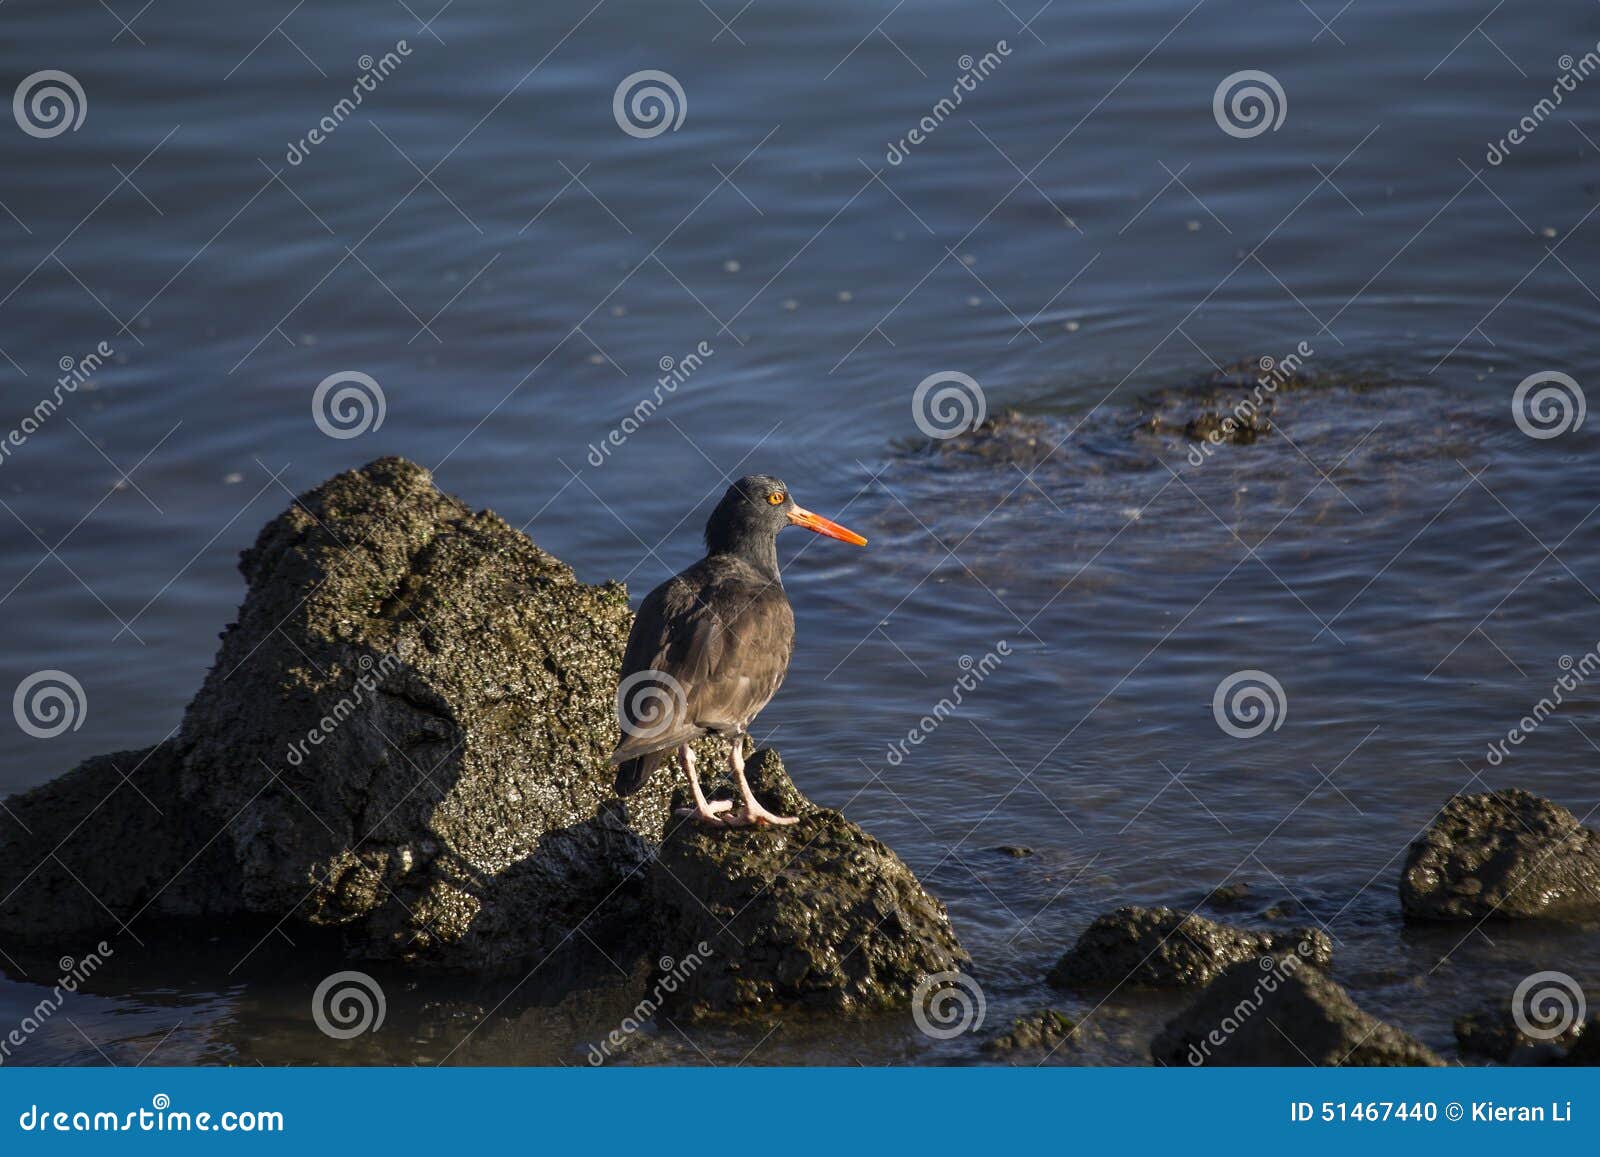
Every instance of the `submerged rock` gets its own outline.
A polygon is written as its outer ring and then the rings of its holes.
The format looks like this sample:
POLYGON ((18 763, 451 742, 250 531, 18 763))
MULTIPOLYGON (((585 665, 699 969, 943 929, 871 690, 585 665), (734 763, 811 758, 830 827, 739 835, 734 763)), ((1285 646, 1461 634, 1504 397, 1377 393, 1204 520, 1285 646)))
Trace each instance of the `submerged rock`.
POLYGON ((1507 790, 1452 798, 1432 826, 1409 847, 1399 886, 1402 909, 1409 919, 1462 920, 1537 918, 1568 920, 1600 920, 1600 832, 1581 826, 1570 811, 1524 790, 1507 790))
POLYGON ((1552 1063, 1563 1058, 1585 1029, 1580 1022, 1551 1038, 1541 1039, 1528 1035, 1518 1023, 1509 1003, 1496 1003, 1455 1019, 1453 1027, 1461 1054, 1513 1065, 1538 1065, 1552 1063))
POLYGON ((265 528, 240 563, 249 591, 176 738, 146 753, 103 757, 10 802, 21 824, 0 823, 0 930, 28 939, 53 938, 146 917, 251 916, 342 930, 352 955, 494 971, 543 957, 610 896, 609 916, 638 922, 625 901, 642 893, 640 870, 667 819, 667 776, 623 807, 613 798, 607 756, 615 737, 613 693, 631 615, 621 585, 589 586, 492 512, 476 512, 438 491, 425 469, 392 457, 334 478, 301 497, 265 528))
POLYGON ((1561 1063, 1571 1066, 1600 1066, 1600 1013, 1589 1017, 1583 1028, 1570 1043, 1566 1055, 1561 1063))
POLYGON ((1045 1008, 1016 1019, 1010 1029, 985 1042, 982 1050, 994 1056, 1014 1060, 1018 1063, 1037 1064, 1043 1059, 1065 1059, 1068 1052, 1092 1040, 1104 1039, 1104 1034, 1084 1021, 1077 1020, 1054 1008, 1045 1008))
MULTIPOLYGON (((750 759, 746 772, 760 801, 771 810, 800 817, 797 824, 785 827, 710 829, 684 819, 669 827, 650 877, 662 952, 672 964, 674 984, 662 997, 665 1009, 687 1017, 791 1010, 866 1011, 905 1005, 925 977, 958 970, 968 959, 952 931, 944 906, 928 894, 896 854, 836 811, 814 805, 797 791, 776 753, 763 750, 750 759)), ((730 797, 731 785, 713 780, 712 792, 730 797)))
POLYGON ((1293 953, 1266 961, 1235 964, 1199 995, 1194 1004, 1169 1022, 1151 1045, 1151 1058, 1166 1065, 1283 1066, 1440 1066, 1444 1061, 1410 1035, 1363 1012, 1346 992, 1319 968, 1303 962, 1293 953))
POLYGON ((1114 987, 1124 984, 1156 988, 1198 987, 1209 983, 1229 966, 1273 953, 1291 951, 1316 964, 1326 966, 1332 959, 1332 942, 1325 932, 1307 928, 1277 932, 1240 929, 1171 908, 1125 907, 1097 918, 1055 965, 1046 978, 1051 985, 1062 988, 1114 987))

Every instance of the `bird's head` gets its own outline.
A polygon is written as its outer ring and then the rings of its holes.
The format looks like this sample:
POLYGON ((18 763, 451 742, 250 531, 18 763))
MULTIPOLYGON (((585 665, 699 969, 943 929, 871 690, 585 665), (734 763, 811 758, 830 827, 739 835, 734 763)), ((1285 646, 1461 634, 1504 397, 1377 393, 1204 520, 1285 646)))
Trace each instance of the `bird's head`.
POLYGON ((711 553, 736 552, 744 544, 771 540, 787 525, 800 526, 826 536, 856 545, 866 545, 866 538, 834 522, 796 505, 785 482, 769 475, 755 474, 745 476, 730 486, 708 521, 705 534, 707 547, 711 553))

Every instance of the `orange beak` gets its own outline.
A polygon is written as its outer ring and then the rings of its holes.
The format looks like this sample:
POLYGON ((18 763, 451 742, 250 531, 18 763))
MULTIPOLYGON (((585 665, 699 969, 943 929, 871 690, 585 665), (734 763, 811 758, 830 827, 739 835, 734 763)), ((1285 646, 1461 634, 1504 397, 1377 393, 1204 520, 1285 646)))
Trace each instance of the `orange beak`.
POLYGON ((805 528, 822 535, 858 546, 863 546, 867 544, 866 538, 830 520, 796 505, 789 512, 788 519, 791 524, 805 528))

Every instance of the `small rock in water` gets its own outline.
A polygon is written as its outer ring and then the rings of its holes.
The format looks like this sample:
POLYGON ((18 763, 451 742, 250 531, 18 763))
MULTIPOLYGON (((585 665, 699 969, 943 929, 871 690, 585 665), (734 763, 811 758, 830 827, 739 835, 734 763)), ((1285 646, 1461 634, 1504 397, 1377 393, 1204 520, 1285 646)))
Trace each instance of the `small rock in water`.
POLYGON ((1320 969, 1288 953, 1264 969, 1254 960, 1234 965, 1200 994, 1193 1005, 1167 1024, 1151 1045, 1151 1059, 1172 1066, 1443 1066, 1443 1060, 1410 1035, 1367 1014, 1357 1006, 1347 993, 1320 969))
POLYGON ((1253 896, 1252 887, 1247 882, 1236 881, 1218 886, 1207 895, 1205 902, 1213 908, 1224 909, 1236 909, 1253 896))
POLYGON ((1542 1040, 1529 1036, 1517 1023, 1508 1001, 1498 1001, 1477 1011, 1456 1018, 1453 1026, 1459 1049, 1463 1056, 1474 1056, 1498 1062, 1519 1065, 1541 1065, 1561 1059, 1584 1031, 1584 1026, 1579 1022, 1554 1038, 1542 1040))
POLYGON ((1404 914, 1411 919, 1440 920, 1522 919, 1589 920, 1600 918, 1600 832, 1582 826, 1569 810, 1525 791, 1514 789, 1452 798, 1432 826, 1410 846, 1400 880, 1400 897, 1404 914))
POLYGON ((1000 845, 993 848, 995 852, 1015 858, 1024 858, 1034 856, 1034 850, 1030 847, 1018 845, 1000 845))
POLYGON ((1062 1060, 1067 1051, 1092 1039, 1104 1039, 1104 1033, 1055 1009, 1046 1008, 1016 1019, 1009 1030, 985 1042, 982 1050, 991 1054, 1026 1054, 1016 1058, 1016 1063, 1036 1064, 1041 1059, 1038 1054, 1043 1053, 1062 1060))
POLYGON ((1332 941, 1325 932, 1307 928, 1278 932, 1236 928, 1170 908, 1125 907, 1097 918, 1055 965, 1046 980, 1058 988, 1107 988, 1126 984, 1155 988, 1199 987, 1211 982, 1225 969, 1237 963, 1289 951, 1308 962, 1326 967, 1332 960, 1332 941))

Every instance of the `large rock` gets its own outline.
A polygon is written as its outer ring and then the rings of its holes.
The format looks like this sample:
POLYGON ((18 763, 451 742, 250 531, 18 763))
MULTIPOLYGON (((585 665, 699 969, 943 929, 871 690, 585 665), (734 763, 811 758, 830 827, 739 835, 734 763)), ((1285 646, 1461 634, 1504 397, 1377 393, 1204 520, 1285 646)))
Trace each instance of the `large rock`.
POLYGON ((1058 988, 1109 988, 1125 984, 1155 988, 1184 988, 1205 986, 1231 965, 1277 952, 1291 951, 1324 967, 1332 961, 1332 942, 1325 932, 1308 928, 1289 931, 1256 931, 1229 926, 1171 908, 1146 908, 1129 906, 1098 917, 1054 966, 1046 980, 1058 988))
POLYGON ((15 820, 0 817, 0 931, 40 941, 143 917, 243 915, 341 929, 354 955, 481 970, 515 968, 556 948, 609 897, 598 919, 639 920, 626 901, 643 896, 643 868, 666 820, 670 776, 622 806, 612 796, 606 757, 615 739, 613 693, 631 615, 622 586, 579 584, 571 570, 491 512, 476 512, 438 491, 425 469, 388 458, 319 485, 267 526, 241 562, 249 593, 175 739, 149 752, 100 758, 11 802, 15 820))
POLYGON ((1579 920, 1600 919, 1600 833, 1582 826, 1568 810, 1520 789, 1453 797, 1431 827, 1409 847, 1400 882, 1400 899, 1406 917, 1427 920, 1464 920, 1533 918, 1579 920))
MULTIPOLYGON (((795 789, 775 752, 761 751, 750 760, 747 772, 759 800, 770 809, 799 817, 799 824, 778 828, 708 829, 689 821, 678 822, 666 833, 651 879, 667 972, 656 981, 662 1004, 675 1015, 690 1017, 799 1009, 848 1012, 884 1009, 908 1003, 924 978, 958 970, 967 960, 941 903, 926 893, 906 865, 888 848, 834 810, 814 806, 795 789)), ((731 798, 731 786, 713 778, 712 792, 731 798)))
POLYGON ((1342 988, 1317 967, 1287 953, 1262 967, 1260 961, 1234 965, 1200 994, 1193 1005, 1169 1022, 1151 1045, 1152 1059, 1166 1065, 1279 1066, 1438 1066, 1445 1062, 1410 1035, 1363 1012, 1342 988))

